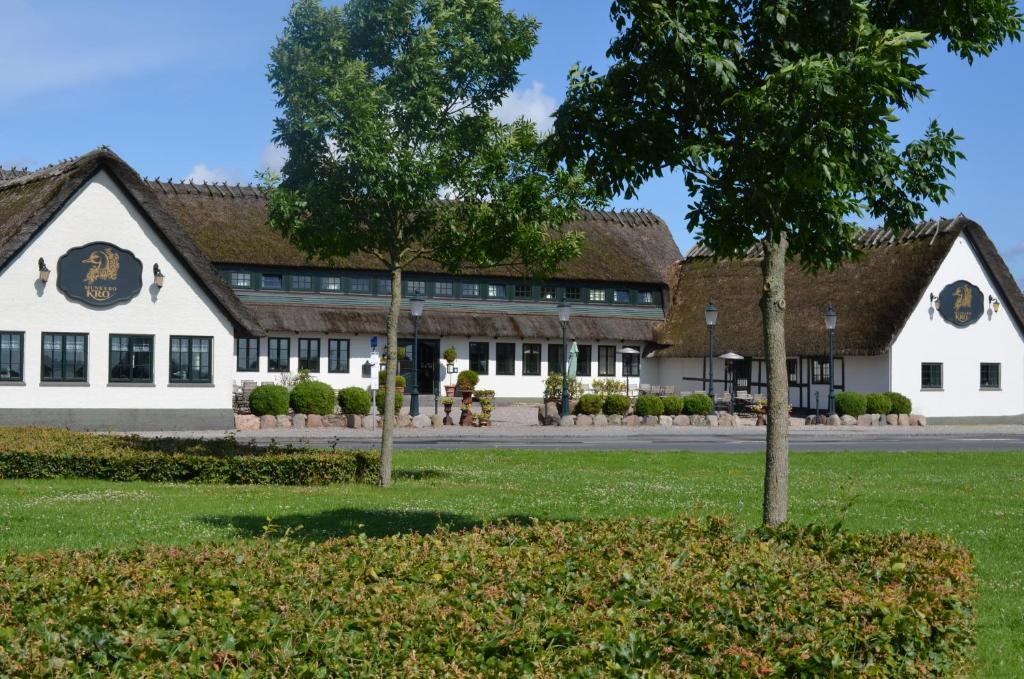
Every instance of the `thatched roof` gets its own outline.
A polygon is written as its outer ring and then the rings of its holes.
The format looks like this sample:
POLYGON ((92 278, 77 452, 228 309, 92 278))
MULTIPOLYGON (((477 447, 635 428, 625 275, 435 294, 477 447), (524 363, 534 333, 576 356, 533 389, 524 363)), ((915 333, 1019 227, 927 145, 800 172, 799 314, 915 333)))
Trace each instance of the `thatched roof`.
MULTIPOLYGON (((866 230, 860 236, 863 258, 815 275, 802 272, 797 261, 788 265, 786 276, 786 342, 789 355, 821 355, 825 343, 824 312, 830 302, 840 315, 835 350, 840 356, 877 355, 888 350, 918 303, 928 292, 928 285, 959 234, 968 237, 998 288, 1005 308, 1024 328, 1024 297, 994 245, 978 224, 962 216, 955 219, 932 220, 897 236, 884 229, 866 230)), ((672 280, 672 301, 665 320, 656 333, 658 343, 664 346, 656 356, 704 357, 708 349, 704 310, 709 300, 714 299, 720 311, 716 333, 716 353, 732 351, 748 357, 763 357, 763 329, 759 304, 762 286, 759 253, 753 249, 744 259, 715 261, 707 250, 697 246, 676 266, 672 280)))
MULTIPOLYGON (((367 254, 356 254, 330 262, 312 260, 266 224, 265 205, 261 192, 253 187, 183 183, 152 180, 149 185, 160 204, 179 221, 211 261, 221 265, 252 265, 298 267, 312 266, 330 268, 366 270, 385 270, 380 261, 367 254)), ((582 255, 564 264, 557 278, 585 281, 626 282, 664 285, 669 267, 680 257, 679 250, 664 221, 648 211, 585 211, 579 220, 567 227, 585 232, 586 240, 582 255)), ((406 270, 412 273, 442 273, 441 269, 430 262, 416 262, 406 270)), ((487 269, 489 275, 517 277, 522 273, 511 267, 487 269)))
POLYGON ((101 170, 107 170, 170 248, 178 254, 180 261, 205 288, 213 300, 238 328, 246 332, 257 332, 258 328, 249 313, 174 218, 164 211, 142 179, 119 157, 107 148, 101 148, 79 157, 49 166, 34 172, 6 172, 0 180, 0 271, 8 264, 71 198, 76 191, 101 170))

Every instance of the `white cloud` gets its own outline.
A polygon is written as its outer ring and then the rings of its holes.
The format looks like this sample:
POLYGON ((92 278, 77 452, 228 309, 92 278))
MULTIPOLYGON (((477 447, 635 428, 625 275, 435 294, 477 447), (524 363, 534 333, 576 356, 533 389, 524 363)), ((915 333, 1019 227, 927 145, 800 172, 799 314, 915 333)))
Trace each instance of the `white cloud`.
POLYGON ((272 142, 266 146, 261 154, 260 165, 261 170, 268 169, 276 172, 280 172, 288 156, 287 148, 272 142))
POLYGON ((237 170, 227 168, 211 167, 204 163, 201 163, 194 166, 183 181, 189 181, 197 183, 221 183, 225 182, 233 184, 242 182, 241 173, 237 170))
POLYGON ((494 116, 503 122, 508 123, 520 118, 525 118, 535 123, 541 132, 549 132, 553 124, 552 117, 557 107, 555 99, 544 93, 544 84, 538 81, 533 81, 530 88, 513 91, 494 111, 494 116))

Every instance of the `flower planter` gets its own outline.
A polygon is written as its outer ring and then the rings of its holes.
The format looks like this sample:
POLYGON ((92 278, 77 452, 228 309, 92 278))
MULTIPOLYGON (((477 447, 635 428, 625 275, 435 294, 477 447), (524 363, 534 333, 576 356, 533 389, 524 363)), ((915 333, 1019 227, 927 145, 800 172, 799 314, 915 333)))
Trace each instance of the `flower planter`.
POLYGON ((445 415, 443 419, 443 425, 450 426, 454 426, 454 422, 451 416, 452 404, 444 404, 444 411, 445 415))
POLYGON ((463 410, 462 415, 460 421, 460 426, 473 426, 475 422, 475 416, 471 410, 463 410))
POLYGON ((456 385, 445 385, 445 393, 447 397, 454 397, 456 394, 456 385))

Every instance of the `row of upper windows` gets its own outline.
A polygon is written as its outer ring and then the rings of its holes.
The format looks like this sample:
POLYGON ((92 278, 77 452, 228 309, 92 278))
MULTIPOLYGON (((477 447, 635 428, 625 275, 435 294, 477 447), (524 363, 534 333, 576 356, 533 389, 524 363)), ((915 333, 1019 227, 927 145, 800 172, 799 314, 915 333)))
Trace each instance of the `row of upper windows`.
MULTIPOLYGON (((535 301, 560 301, 563 297, 570 302, 581 302, 650 305, 660 303, 660 292, 652 290, 639 290, 621 287, 607 288, 520 283, 478 282, 410 279, 403 282, 405 296, 418 295, 428 297, 449 298, 453 297, 535 301)), ((239 289, 257 289, 267 291, 287 291, 391 295, 391 280, 383 277, 357 276, 316 276, 308 274, 257 273, 242 271, 228 272, 228 279, 232 287, 239 289)))
MULTIPOLYGON (((516 343, 506 342, 495 342, 495 375, 506 376, 516 376, 516 343)), ((471 341, 469 345, 469 369, 481 375, 490 375, 491 351, 491 343, 484 341, 477 342, 471 341)), ((541 375, 541 361, 542 345, 538 343, 521 343, 521 375, 528 376, 541 375)), ((616 376, 616 363, 619 350, 616 346, 599 345, 597 349, 597 376, 616 376)), ((582 377, 590 377, 593 373, 593 345, 578 344, 576 375, 582 377)), ((547 374, 563 374, 565 370, 562 344, 547 344, 547 374)), ((622 376, 638 378, 640 367, 639 353, 635 354, 622 354, 622 376)))
MULTIPOLYGON (((45 382, 85 383, 89 376, 89 335, 82 333, 41 333, 41 348, 40 381, 45 382)), ((112 383, 154 383, 154 337, 150 335, 132 335, 110 334, 109 339, 108 379, 112 383)), ((170 336, 169 341, 169 381, 173 383, 209 383, 212 379, 212 337, 170 336)), ((24 357, 25 335, 21 332, 0 332, 0 381, 24 383, 25 375, 24 357)))

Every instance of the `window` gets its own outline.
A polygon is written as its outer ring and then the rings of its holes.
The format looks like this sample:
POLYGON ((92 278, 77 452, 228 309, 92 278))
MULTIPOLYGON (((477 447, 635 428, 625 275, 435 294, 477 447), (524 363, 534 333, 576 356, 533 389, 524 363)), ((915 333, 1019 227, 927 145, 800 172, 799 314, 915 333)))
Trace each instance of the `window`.
POLYGON ((210 383, 212 378, 212 337, 194 337, 172 336, 170 340, 170 381, 182 383, 210 383))
POLYGON ((578 345, 577 368, 577 376, 589 377, 592 373, 592 345, 578 345))
POLYGON ((521 299, 532 299, 533 295, 533 285, 517 284, 514 287, 514 297, 521 299))
POLYGON ((589 289, 589 301, 594 302, 601 302, 605 301, 606 297, 606 291, 602 289, 589 289))
POLYGON ((617 303, 630 303, 630 294, 628 290, 616 289, 613 294, 613 301, 617 303))
POLYGON ((799 386, 799 362, 797 358, 787 359, 788 382, 790 386, 799 386))
POLYGON ((321 290, 328 292, 340 292, 342 288, 341 285, 341 278, 333 276, 321 277, 321 290))
POLYGON ((349 340, 345 339, 330 339, 328 347, 329 359, 328 371, 332 373, 349 373, 349 340))
POLYGON ((298 366, 299 370, 305 370, 312 373, 317 373, 320 369, 320 339, 299 338, 298 343, 298 366))
POLYGON ((481 375, 488 375, 489 363, 489 352, 490 342, 469 342, 469 368, 481 375))
POLYGON ((152 350, 153 336, 110 335, 110 340, 109 382, 118 382, 153 383, 153 354, 152 350))
POLYGON ((992 389, 996 390, 1001 388, 1001 364, 997 363, 982 363, 980 366, 980 385, 981 389, 992 389))
POLYGON ((379 294, 386 295, 390 295, 392 290, 392 283, 391 279, 379 279, 377 287, 379 294))
POLYGON ((41 377, 42 381, 77 382, 85 382, 87 378, 87 335, 81 334, 62 334, 42 333, 42 362, 41 377))
POLYGON ((820 385, 829 384, 830 380, 830 366, 827 359, 817 358, 811 360, 811 376, 813 384, 820 385))
POLYGON ((506 298, 506 286, 503 284, 489 284, 487 287, 488 293, 488 297, 493 298, 499 298, 503 299, 506 298))
POLYGON ((233 288, 250 288, 252 284, 252 277, 250 273, 246 272, 230 272, 230 283, 233 288))
POLYGON ((522 346, 522 373, 524 376, 529 375, 541 375, 541 345, 524 343, 522 346))
POLYGON ((547 353, 548 359, 548 363, 547 374, 550 375, 556 373, 563 374, 565 368, 562 353, 562 344, 549 344, 547 353))
POLYGON ((411 280, 407 282, 407 293, 410 295, 426 295, 426 282, 421 280, 411 280))
POLYGON ((515 375, 515 344, 500 342, 496 344, 496 375, 515 375))
POLYGON ((312 275, 292 275, 290 278, 291 290, 312 290, 312 275))
MULTIPOLYGON (((622 372, 624 377, 640 377, 640 361, 641 355, 638 353, 634 354, 626 354, 624 353, 622 357, 622 372)), ((627 348, 635 349, 639 352, 640 347, 636 346, 626 347, 627 348)))
POLYGON ((274 290, 280 290, 283 286, 283 277, 278 274, 263 274, 261 278, 261 286, 263 289, 274 290))
POLYGON ((578 287, 566 287, 564 293, 566 300, 571 301, 579 301, 581 298, 581 289, 578 287))
POLYGON ((542 300, 547 301, 555 301, 557 297, 557 289, 552 286, 541 286, 540 291, 540 296, 542 300))
POLYGON ((461 283, 461 297, 480 297, 479 284, 475 283, 461 283))
POLYGON ((239 372, 256 372, 259 368, 259 338, 240 337, 236 339, 236 370, 239 372))
POLYGON ((349 289, 351 293, 368 294, 371 292, 371 286, 370 279, 366 278, 349 278, 349 289))
POLYGON ((654 302, 653 292, 649 291, 640 291, 637 296, 637 300, 638 304, 653 304, 654 302))
POLYGON ((443 296, 448 297, 453 296, 454 284, 450 281, 439 281, 434 283, 434 292, 436 296, 443 296))
POLYGON ((943 363, 921 363, 921 387, 923 390, 934 389, 943 389, 943 363))
POLYGON ((0 381, 10 381, 19 382, 23 381, 24 339, 24 334, 20 332, 0 332, 0 381))
POLYGON ((616 376, 616 346, 599 346, 598 367, 598 372, 599 376, 616 376))
POLYGON ((268 338, 268 372, 289 372, 290 338, 272 338, 268 338))

